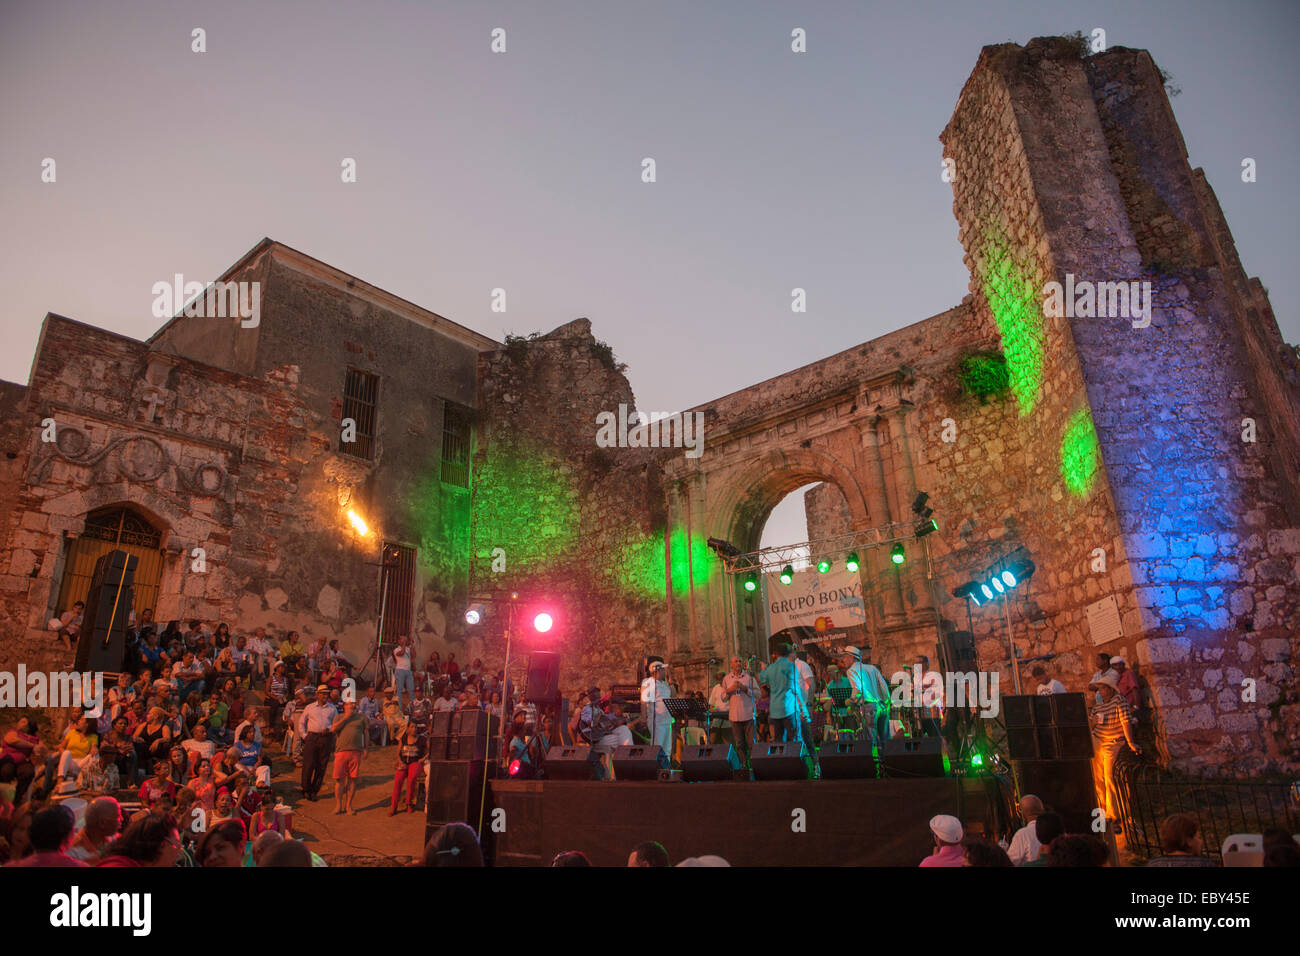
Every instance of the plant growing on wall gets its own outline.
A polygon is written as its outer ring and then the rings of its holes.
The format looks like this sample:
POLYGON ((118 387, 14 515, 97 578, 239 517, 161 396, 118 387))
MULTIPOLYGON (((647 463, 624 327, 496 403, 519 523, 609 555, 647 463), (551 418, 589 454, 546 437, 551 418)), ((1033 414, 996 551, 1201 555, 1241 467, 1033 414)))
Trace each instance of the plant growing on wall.
POLYGON ((982 404, 992 399, 1002 396, 1010 390, 1010 376, 1005 357, 998 351, 981 351, 963 357, 958 364, 958 377, 964 394, 979 399, 982 404))

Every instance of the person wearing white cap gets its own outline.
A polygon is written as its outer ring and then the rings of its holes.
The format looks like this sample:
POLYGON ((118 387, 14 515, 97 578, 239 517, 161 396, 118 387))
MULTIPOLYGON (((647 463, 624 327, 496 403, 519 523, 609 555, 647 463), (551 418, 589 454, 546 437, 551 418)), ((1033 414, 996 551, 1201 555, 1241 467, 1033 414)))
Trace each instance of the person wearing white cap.
POLYGON ((1139 705, 1139 687, 1135 676, 1128 667, 1125 659, 1121 656, 1113 656, 1109 662, 1111 667, 1117 674, 1117 690, 1129 703, 1136 711, 1139 705))
POLYGON ((883 746, 883 742, 888 736, 889 706, 890 699, 889 688, 878 668, 871 664, 862 662, 863 654, 856 646, 847 646, 840 652, 840 660, 845 676, 853 687, 851 702, 866 705, 871 712, 866 715, 866 720, 878 744, 883 746))
POLYGON ((1118 680, 1119 675, 1110 664, 1110 655, 1105 652, 1099 652, 1096 659, 1098 669, 1089 682, 1088 689, 1095 693, 1095 704, 1101 704, 1101 696, 1098 690, 1099 680, 1104 674, 1110 674, 1118 680))
POLYGON ((1114 772, 1116 763, 1127 745, 1138 756, 1143 751, 1136 741, 1132 709, 1128 702, 1118 691, 1118 682, 1113 672, 1106 672, 1095 681, 1102 702, 1093 709, 1091 720, 1095 755, 1094 760, 1095 773, 1101 786, 1104 812, 1108 821, 1115 823, 1115 832, 1120 832, 1118 825, 1119 811, 1118 790, 1114 772))
POLYGON ((667 668, 662 661, 654 661, 650 667, 650 675, 642 682, 640 695, 648 726, 650 730, 652 744, 659 746, 671 760, 672 752, 674 719, 669 713, 664 701, 672 696, 672 689, 665 679, 667 668))
POLYGON ((929 824, 934 844, 932 854, 921 861, 919 867, 961 867, 964 862, 964 851, 962 845, 964 831, 961 821, 956 817, 949 815, 937 815, 930 819, 929 824))

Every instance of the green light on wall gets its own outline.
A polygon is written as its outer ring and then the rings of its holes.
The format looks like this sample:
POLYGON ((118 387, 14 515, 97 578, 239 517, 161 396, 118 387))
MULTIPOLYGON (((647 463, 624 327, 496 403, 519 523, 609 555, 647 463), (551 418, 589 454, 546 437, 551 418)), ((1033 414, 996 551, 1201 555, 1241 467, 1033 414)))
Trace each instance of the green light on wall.
POLYGON ((1067 488, 1076 496, 1085 496, 1091 489, 1100 467, 1100 455, 1099 442, 1089 408, 1078 409, 1069 419, 1061 442, 1061 474, 1067 488))
POLYGON ((981 287, 999 331, 1011 391, 1016 398, 1020 416, 1028 416, 1036 406, 1041 389, 1043 370, 1044 336, 1041 303, 1026 267, 1013 259, 1006 241, 994 226, 986 230, 984 245, 980 252, 984 265, 981 287))
POLYGON ((577 491, 561 472, 561 462, 548 452, 535 450, 522 443, 517 445, 497 441, 475 474, 472 506, 473 542, 476 554, 496 548, 504 549, 508 571, 528 575, 554 568, 573 553, 580 530, 577 491))

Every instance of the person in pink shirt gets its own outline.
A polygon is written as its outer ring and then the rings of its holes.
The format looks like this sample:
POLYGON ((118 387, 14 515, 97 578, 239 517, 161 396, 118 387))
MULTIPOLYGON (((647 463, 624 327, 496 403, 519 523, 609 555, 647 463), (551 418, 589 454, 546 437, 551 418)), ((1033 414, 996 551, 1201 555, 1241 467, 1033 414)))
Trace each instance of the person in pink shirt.
POLYGON ((1118 675, 1117 688, 1118 692, 1129 702, 1130 706, 1136 709, 1139 705, 1139 687, 1136 677, 1128 667, 1125 659, 1119 656, 1115 656, 1110 659, 1110 665, 1118 675))
POLYGON ((931 855, 921 861, 920 867, 960 867, 964 865, 964 849, 962 845, 964 833, 962 823, 958 818, 948 815, 937 815, 930 820, 930 827, 935 847, 931 855))

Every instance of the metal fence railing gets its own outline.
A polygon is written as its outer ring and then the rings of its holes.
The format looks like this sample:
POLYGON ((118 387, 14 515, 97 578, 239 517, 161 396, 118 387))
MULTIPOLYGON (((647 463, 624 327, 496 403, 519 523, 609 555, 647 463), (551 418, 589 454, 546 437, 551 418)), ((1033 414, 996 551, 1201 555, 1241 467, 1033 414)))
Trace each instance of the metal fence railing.
POLYGON ((1300 803, 1296 803, 1296 782, 1277 779, 1200 779, 1150 764, 1122 763, 1117 767, 1122 820, 1127 848, 1148 859, 1161 855, 1160 823, 1173 813, 1189 813, 1198 819, 1205 854, 1220 861, 1223 842, 1229 836, 1239 833, 1259 833, 1271 826, 1282 827, 1290 833, 1300 832, 1300 803))

